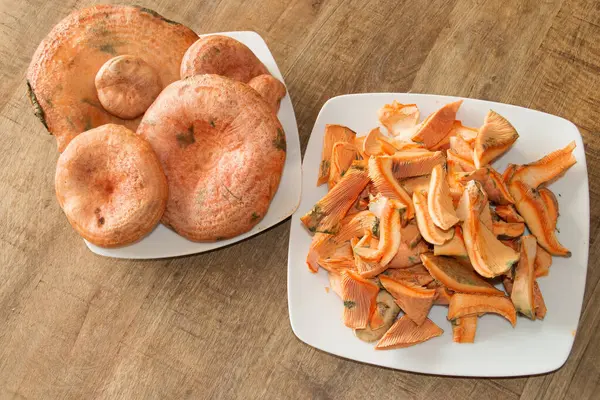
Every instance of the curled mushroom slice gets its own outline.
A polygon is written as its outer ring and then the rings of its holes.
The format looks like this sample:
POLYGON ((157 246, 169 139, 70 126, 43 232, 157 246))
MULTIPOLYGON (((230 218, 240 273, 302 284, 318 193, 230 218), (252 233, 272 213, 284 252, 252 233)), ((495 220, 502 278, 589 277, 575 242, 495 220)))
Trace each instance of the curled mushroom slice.
POLYGON ((441 165, 436 165, 431 172, 431 179, 427 198, 428 208, 431 219, 436 226, 443 230, 447 230, 459 222, 456 212, 453 205, 448 184, 446 178, 446 173, 445 168, 441 165))
POLYGON ((414 141, 423 143, 427 148, 431 148, 442 140, 448 133, 451 129, 456 118, 456 114, 462 103, 462 99, 445 105, 441 108, 427 117, 420 125, 416 133, 410 138, 414 141))
MULTIPOLYGON (((460 181, 460 174, 464 171, 460 164, 458 164, 456 160, 448 157, 446 165, 447 169, 447 173, 446 176, 449 187, 449 190, 453 201, 453 205, 457 206, 460 199, 464 190, 464 185, 460 181)), ((447 152, 450 154, 450 151, 447 152)))
POLYGON ((415 127, 418 123, 420 114, 416 104, 402 104, 394 100, 391 104, 384 105, 378 112, 378 119, 386 128, 391 136, 409 139, 413 132, 415 127))
POLYGON ((576 146, 575 142, 571 141, 566 147, 555 151, 534 162, 517 167, 509 180, 513 181, 517 180, 522 182, 526 185, 533 188, 537 188, 541 185, 552 181, 556 179, 566 172, 569 168, 575 164, 576 160, 572 153, 576 146))
POLYGON ((349 270, 348 270, 341 273, 341 278, 340 285, 344 307, 343 318, 343 322, 347 327, 357 329, 363 329, 367 327, 370 317, 375 309, 376 303, 375 301, 380 288, 374 283, 349 270))
POLYGON ((501 315, 509 321, 513 327, 516 325, 516 311, 511 301, 508 297, 500 296, 491 296, 475 294, 456 293, 451 298, 448 311, 448 320, 454 320, 466 316, 481 315, 487 313, 495 313, 501 315))
MULTIPOLYGON (((533 308, 535 319, 544 319, 546 314, 547 310, 542 294, 541 290, 536 280, 534 280, 533 285, 533 308)), ((507 293, 510 295, 512 294, 513 286, 513 282, 512 278, 507 276, 503 280, 503 284, 507 293)), ((538 245, 538 249, 540 248, 538 245)))
POLYGON ((541 188, 537 191, 546 209, 549 218, 555 229, 559 214, 559 209, 558 202, 555 195, 550 189, 546 188, 541 188))
POLYGON ((426 341, 443 334, 443 330, 434 323, 428 318, 420 325, 415 324, 406 314, 395 322, 379 341, 375 347, 376 350, 385 350, 409 347, 426 341))
POLYGON ((502 221, 494 221, 492 230, 494 234, 500 239, 509 239, 518 237, 524 234, 525 224, 521 222, 509 223, 502 221))
POLYGON ((365 247, 355 247, 354 250, 355 255, 368 262, 378 262, 382 269, 377 271, 373 276, 377 275, 378 273, 382 272, 394 256, 401 242, 400 230, 401 226, 401 214, 404 209, 404 205, 398 201, 390 199, 386 199, 386 203, 382 212, 379 225, 379 243, 377 249, 365 249, 365 247))
POLYGON ((515 205, 497 205, 495 208, 495 213, 503 220, 510 223, 524 222, 524 219, 519 215, 514 206, 515 205))
MULTIPOLYGON (((466 221, 471 210, 475 211, 477 215, 481 216, 488 206, 488 200, 487 196, 478 182, 473 183, 469 182, 465 187, 458 205, 456 211, 458 218, 462 221, 466 221)), ((491 212, 489 224, 485 224, 490 229, 492 229, 491 212)), ((487 220, 487 217, 483 218, 487 220)))
POLYGON ((262 74, 251 79, 248 83, 254 90, 258 92, 271 108, 275 114, 277 114, 280 106, 280 102, 286 93, 286 88, 284 84, 270 74, 262 74))
POLYGON ((395 302, 393 297, 386 290, 380 290, 376 299, 376 306, 368 326, 363 329, 355 329, 354 332, 357 338, 366 342, 374 342, 380 339, 389 329, 393 324, 400 311, 399 307, 395 302))
POLYGON ((343 218, 340 224, 340 229, 335 235, 323 233, 315 233, 312 240, 307 257, 307 265, 312 272, 317 272, 319 268, 318 259, 326 259, 332 256, 338 248, 342 246, 353 238, 362 235, 367 230, 372 230, 375 225, 378 221, 374 214, 367 210, 343 218))
POLYGON ((95 82, 98 98, 103 107, 114 116, 125 119, 133 119, 143 114, 156 98, 163 88, 160 77, 152 66, 139 57, 128 55, 121 55, 110 59, 102 66, 96 75, 95 82))
POLYGON ((549 275, 549 269, 552 264, 552 255, 540 246, 537 244, 536 255, 534 263, 535 274, 536 278, 549 275))
POLYGON ((475 315, 471 316, 467 316, 455 319, 451 321, 452 325, 453 335, 453 341, 457 343, 474 343, 476 331, 478 320, 478 316, 475 315))
POLYGON ((414 192, 413 195, 413 201, 417 223, 423 239, 432 244, 441 245, 453 238, 454 230, 443 230, 436 226, 433 221, 429 212, 428 203, 426 198, 422 193, 414 192))
POLYGON ((537 244, 534 236, 530 235, 526 235, 521 238, 521 249, 519 262, 515 270, 513 283, 512 287, 511 298, 516 310, 530 319, 535 319, 534 304, 534 297, 533 290, 535 278, 535 273, 534 264, 537 244))
POLYGON ((443 165, 445 161, 443 154, 439 151, 433 152, 420 150, 418 151, 404 151, 398 152, 389 157, 392 161, 392 171, 393 175, 397 180, 430 174, 432 169, 437 165, 443 165))
POLYGON ((379 128, 374 128, 367 134, 363 142, 362 152, 367 156, 371 156, 386 155, 394 154, 397 150, 394 146, 391 140, 382 134, 379 128))
POLYGON ((508 185, 512 177, 518 166, 514 164, 510 163, 512 164, 508 164, 505 170, 502 174, 502 178, 504 182, 508 185))
POLYGON ((442 257, 429 254, 421 254, 421 260, 433 278, 455 292, 466 293, 492 295, 498 295, 503 296, 504 292, 500 291, 476 274, 472 267, 451 257, 442 257))
POLYGON ((480 182, 489 199, 496 204, 503 205, 513 204, 514 200, 510 194, 510 193, 500 174, 490 166, 485 166, 474 171, 460 174, 460 180, 463 184, 474 179, 480 182))
POLYGON ((356 249, 370 249, 373 253, 376 252, 378 246, 373 243, 373 247, 370 242, 374 242, 373 238, 371 232, 367 231, 363 237, 359 241, 358 238, 353 238, 351 242, 354 260, 354 264, 358 273, 365 278, 373 278, 386 269, 386 266, 382 266, 378 261, 369 261, 365 260, 357 254, 356 249))
POLYGON ((383 286, 394 298, 396 302, 409 318, 419 325, 424 323, 431 308, 436 293, 434 289, 430 289, 419 286, 413 285, 407 282, 397 280, 385 275, 380 275, 380 281, 383 286))
POLYGON ((339 224, 341 220, 352 206, 369 181, 365 165, 361 162, 354 162, 347 172, 337 185, 333 188, 320 200, 315 205, 312 209, 300 219, 310 232, 318 232, 334 234, 340 229, 339 224))
POLYGON ((328 181, 330 174, 330 166, 333 146, 339 142, 355 143, 356 133, 347 127, 340 125, 327 124, 325 128, 321 160, 317 185, 318 186, 328 181))
POLYGON ((328 183, 328 188, 331 189, 340 181, 352 164, 353 162, 361 159, 360 153, 354 144, 345 142, 338 142, 333 145, 330 163, 330 171, 328 183))
POLYGON ((464 244, 464 240, 461 227, 457 225, 453 227, 455 232, 453 238, 447 242, 441 245, 434 245, 434 256, 443 256, 462 257, 468 259, 468 255, 464 244))
POLYGON ((526 186, 523 182, 513 180, 508 187, 515 201, 515 205, 520 215, 524 218, 527 225, 532 234, 536 236, 538 243, 552 255, 563 256, 570 257, 571 253, 568 249, 561 245, 556 236, 555 230, 556 226, 555 214, 553 209, 549 210, 539 192, 535 189, 526 186))
POLYGON ((519 136, 514 127, 503 117, 491 109, 486 116, 483 125, 480 129, 474 144, 474 158, 476 169, 490 163, 509 149, 518 138, 519 136))
POLYGON ((462 226, 465 244, 471 263, 476 271, 481 275, 485 277, 490 278, 506 273, 518 260, 519 256, 516 252, 499 241, 490 229, 484 225, 481 219, 482 212, 489 211, 489 207, 485 199, 485 195, 480 186, 476 181, 471 181, 467 185, 459 206, 459 218, 466 214, 466 218, 460 218, 464 221, 462 226))
POLYGON ((413 218, 414 214, 414 208, 407 193, 394 177, 392 173, 393 161, 390 157, 384 157, 371 157, 368 162, 369 168, 368 174, 376 190, 384 196, 391 199, 399 200, 406 208, 406 219, 409 220, 413 218))

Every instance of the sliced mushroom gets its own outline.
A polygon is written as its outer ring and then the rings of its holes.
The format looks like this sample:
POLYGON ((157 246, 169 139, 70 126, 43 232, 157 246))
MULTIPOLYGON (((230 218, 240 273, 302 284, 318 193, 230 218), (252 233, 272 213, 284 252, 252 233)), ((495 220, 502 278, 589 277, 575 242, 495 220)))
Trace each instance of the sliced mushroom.
POLYGON ((396 303, 390 293, 384 290, 380 290, 376 299, 376 308, 370 325, 363 329, 355 329, 354 332, 357 338, 363 341, 371 343, 379 340, 392 325, 396 319, 400 311, 400 307, 396 303), (381 325, 375 329, 372 328, 374 319, 382 321, 382 325, 381 325))

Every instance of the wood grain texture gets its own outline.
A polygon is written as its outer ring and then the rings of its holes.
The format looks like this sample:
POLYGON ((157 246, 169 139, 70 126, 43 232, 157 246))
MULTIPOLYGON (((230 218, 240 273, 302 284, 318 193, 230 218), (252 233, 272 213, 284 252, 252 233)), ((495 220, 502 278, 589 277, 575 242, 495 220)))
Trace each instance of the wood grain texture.
POLYGON ((284 75, 294 103, 303 148, 322 104, 330 97, 353 92, 407 91, 458 95, 516 104, 563 116, 577 124, 584 136, 590 181, 591 213, 590 262, 582 317, 571 356, 563 368, 554 373, 526 378, 489 380, 439 377, 407 373, 360 364, 312 349, 295 338, 289 326, 286 297, 286 272, 289 220, 249 240, 207 254, 157 261, 128 261, 103 258, 92 254, 69 226, 54 197, 53 180, 57 152, 54 141, 33 116, 26 96, 24 75, 32 53, 52 26, 74 9, 88 5, 89 1, 0 0, 0 233, 0 398, 26 399, 43 398, 96 398, 230 398, 527 399, 596 399, 600 390, 600 93, 600 2, 593 0, 458 0, 408 1, 315 0, 257 1, 212 0, 136 1, 200 32, 255 30, 266 39, 284 75))

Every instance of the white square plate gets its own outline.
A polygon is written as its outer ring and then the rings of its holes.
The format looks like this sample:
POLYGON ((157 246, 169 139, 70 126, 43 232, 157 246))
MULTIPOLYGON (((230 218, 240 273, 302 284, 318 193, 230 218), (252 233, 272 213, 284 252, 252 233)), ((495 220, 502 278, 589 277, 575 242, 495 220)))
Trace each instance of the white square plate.
MULTIPOLYGON (((297 124, 289 92, 281 101, 278 117, 284 129, 287 143, 287 154, 280 185, 264 218, 252 230, 233 238, 216 242, 205 243, 191 242, 160 223, 151 233, 140 241, 128 246, 112 249, 107 249, 96 246, 86 241, 88 248, 96 254, 117 258, 140 259, 147 259, 172 257, 204 252, 222 247, 242 240, 257 234, 264 230, 269 228, 287 218, 297 209, 301 194, 301 155, 297 124)), ((254 31, 215 33, 232 37, 248 46, 263 63, 274 77, 285 83, 276 63, 263 38, 254 31)))
POLYGON ((465 98, 456 118, 468 126, 477 127, 481 125, 488 110, 493 109, 505 117, 515 126, 520 136, 513 148, 493 165, 502 172, 508 163, 522 164, 536 160, 549 152, 565 146, 573 140, 578 144, 574 152, 577 163, 565 175, 550 187, 557 196, 560 206, 560 216, 558 224, 560 242, 572 251, 572 258, 554 257, 549 276, 538 280, 548 309, 544 321, 531 321, 520 316, 515 330, 504 318, 488 313, 480 319, 474 344, 453 344, 451 325, 446 319, 447 307, 434 306, 429 317, 445 331, 442 336, 409 348, 383 351, 374 351, 374 345, 362 342, 341 321, 343 304, 332 291, 326 292, 325 287, 329 286, 326 271, 321 269, 316 275, 308 271, 305 261, 312 237, 299 220, 327 191, 326 186, 316 187, 325 124, 343 124, 361 135, 378 125, 377 112, 380 107, 395 100, 404 103, 416 103, 420 109, 422 118, 457 98, 437 95, 379 93, 340 96, 329 100, 322 108, 313 129, 303 162, 303 181, 304 191, 300 206, 292 218, 288 265, 288 295, 290 319, 293 331, 300 340, 321 350, 350 359, 392 368, 423 373, 460 376, 512 376, 536 374, 552 371, 562 366, 570 353, 578 323, 584 292, 588 258, 589 228, 589 196, 586 163, 582 138, 576 126, 563 118, 515 106, 465 98))

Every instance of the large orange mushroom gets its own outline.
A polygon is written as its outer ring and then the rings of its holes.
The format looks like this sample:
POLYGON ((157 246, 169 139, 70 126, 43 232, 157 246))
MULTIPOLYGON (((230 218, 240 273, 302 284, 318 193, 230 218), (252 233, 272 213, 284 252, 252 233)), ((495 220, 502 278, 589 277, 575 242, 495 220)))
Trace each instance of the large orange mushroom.
POLYGON ((165 88, 146 112, 137 132, 150 142, 162 164, 169 183, 169 200, 162 221, 184 237, 196 241, 212 241, 232 237, 250 230, 264 217, 277 190, 286 156, 286 143, 285 134, 278 119, 260 95, 246 84, 216 75, 198 75, 175 82, 165 88))
POLYGON ((116 247, 133 243, 146 235, 157 225, 165 210, 168 194, 167 182, 159 161, 149 143, 121 125, 107 124, 100 127, 87 131, 73 139, 59 158, 56 169, 55 186, 58 201, 74 229, 87 240, 101 247, 116 247))
POLYGON ((192 30, 178 23, 168 20, 151 10, 139 7, 116 5, 98 5, 73 12, 54 27, 48 35, 40 44, 33 57, 27 73, 27 85, 35 113, 50 133, 56 137, 59 151, 63 151, 69 142, 81 132, 108 123, 121 124, 135 131, 141 118, 126 120, 106 109, 99 99, 95 81, 96 76, 103 65, 112 58, 123 55, 128 55, 144 61, 157 75, 161 85, 165 86, 178 79, 181 61, 185 52, 199 38, 192 30))

